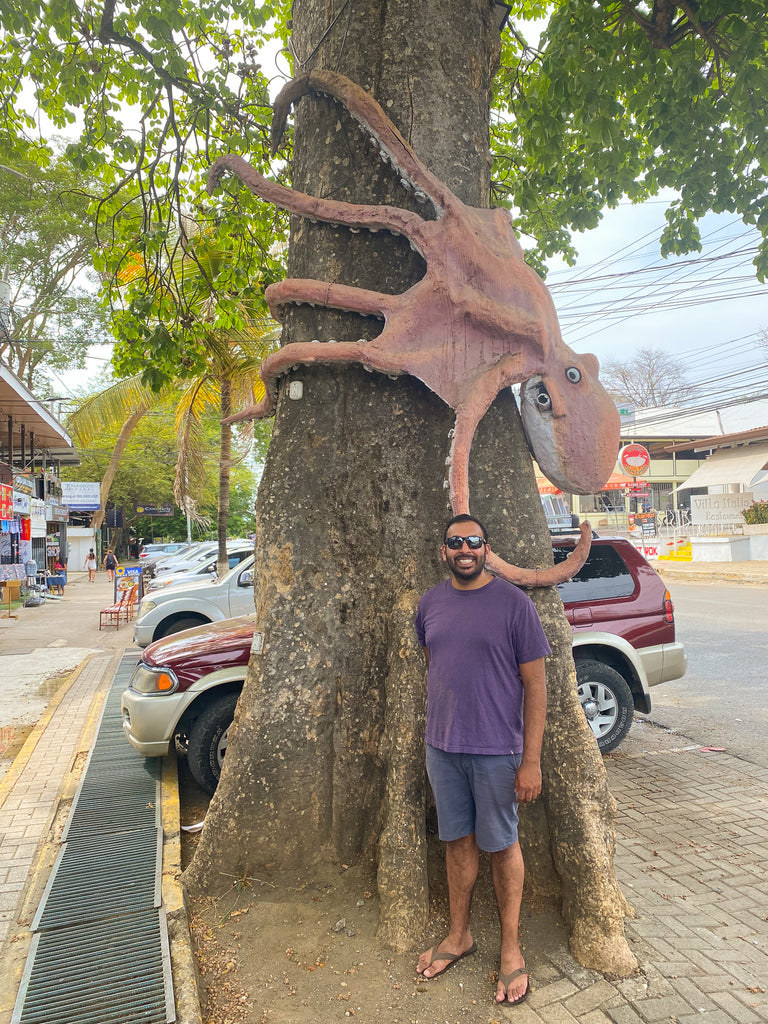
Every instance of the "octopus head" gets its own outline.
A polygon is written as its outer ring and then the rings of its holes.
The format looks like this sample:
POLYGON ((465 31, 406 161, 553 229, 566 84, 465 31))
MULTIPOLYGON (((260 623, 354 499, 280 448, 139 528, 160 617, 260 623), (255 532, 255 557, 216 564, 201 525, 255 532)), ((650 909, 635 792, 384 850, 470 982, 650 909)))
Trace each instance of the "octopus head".
POLYGON ((522 385, 520 398, 522 420, 529 446, 541 470, 550 481, 562 490, 570 493, 587 494, 600 490, 613 470, 619 446, 619 415, 614 403, 598 380, 599 363, 593 355, 578 356, 565 347, 569 357, 553 372, 532 377, 522 385))

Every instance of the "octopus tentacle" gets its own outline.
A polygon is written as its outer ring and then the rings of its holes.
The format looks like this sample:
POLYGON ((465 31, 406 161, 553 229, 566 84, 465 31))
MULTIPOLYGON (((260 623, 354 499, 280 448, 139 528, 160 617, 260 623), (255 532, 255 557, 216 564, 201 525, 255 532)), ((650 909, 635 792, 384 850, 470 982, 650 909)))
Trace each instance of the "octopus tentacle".
POLYGON ((365 363, 369 343, 364 341, 331 343, 309 342, 289 343, 265 359, 261 365, 259 373, 265 386, 266 395, 262 402, 251 406, 223 420, 224 424, 229 424, 272 416, 275 410, 278 378, 292 366, 299 363, 304 364, 341 362, 348 363, 365 363))
POLYGON ((309 93, 329 95, 342 104, 372 139, 403 179, 429 198, 439 217, 449 209, 457 206, 459 202, 453 192, 427 169, 373 97, 359 86, 340 74, 325 70, 316 70, 297 77, 287 84, 275 99, 273 106, 272 153, 276 153, 284 132, 289 109, 298 98, 309 93))
POLYGON ((532 569, 514 566, 498 557, 493 551, 487 555, 486 566, 489 571, 513 584, 527 588, 555 586, 573 577, 584 565, 591 549, 592 530, 589 522, 584 520, 579 527, 580 539, 565 560, 556 565, 539 569, 532 569))
POLYGON ((394 234, 403 234, 419 248, 423 238, 422 228, 425 222, 418 214, 396 207, 384 205, 363 206, 316 197, 286 187, 264 177, 249 163, 236 154, 226 154, 216 160, 209 170, 208 191, 212 192, 227 169, 235 174, 254 194, 280 208, 308 219, 372 230, 386 230, 394 234))
POLYGON ((274 318, 280 320, 280 307, 290 304, 311 304, 370 316, 387 317, 392 305, 392 296, 366 289, 334 283, 328 283, 310 279, 285 279, 266 288, 265 297, 274 318))

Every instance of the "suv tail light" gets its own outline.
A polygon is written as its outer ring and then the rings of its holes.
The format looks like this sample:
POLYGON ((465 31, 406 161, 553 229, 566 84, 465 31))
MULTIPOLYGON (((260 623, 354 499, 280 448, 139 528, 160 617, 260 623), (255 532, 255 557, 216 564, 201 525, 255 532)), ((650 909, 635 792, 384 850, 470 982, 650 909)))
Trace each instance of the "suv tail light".
POLYGON ((663 605, 664 609, 665 622, 674 623, 674 608, 670 593, 667 589, 665 592, 663 605))

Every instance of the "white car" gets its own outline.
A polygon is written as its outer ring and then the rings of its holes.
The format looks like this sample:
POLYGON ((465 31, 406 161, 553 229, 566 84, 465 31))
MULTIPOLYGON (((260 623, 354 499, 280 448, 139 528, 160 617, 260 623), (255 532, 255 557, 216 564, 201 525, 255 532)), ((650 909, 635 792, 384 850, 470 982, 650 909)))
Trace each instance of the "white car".
POLYGON ((253 573, 254 557, 252 553, 221 580, 214 582, 205 578, 185 586, 173 586, 154 591, 143 598, 134 624, 133 637, 136 644, 143 648, 155 640, 192 627, 254 612, 253 573))
MULTIPOLYGON (((157 574, 155 578, 149 581, 145 589, 147 593, 156 591, 171 586, 184 585, 196 581, 200 576, 210 580, 217 581, 217 552, 212 556, 209 552, 205 558, 194 563, 190 563, 188 567, 182 566, 175 571, 157 574)), ((253 554, 253 544, 249 542, 244 546, 228 547, 228 555, 229 569, 233 569, 244 560, 253 554)))

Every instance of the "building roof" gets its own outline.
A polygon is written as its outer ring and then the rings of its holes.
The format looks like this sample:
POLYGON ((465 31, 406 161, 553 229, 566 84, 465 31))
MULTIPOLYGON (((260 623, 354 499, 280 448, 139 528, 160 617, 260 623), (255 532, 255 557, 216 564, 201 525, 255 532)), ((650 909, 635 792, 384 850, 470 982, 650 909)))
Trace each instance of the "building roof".
POLYGON ((768 425, 747 430, 728 434, 721 434, 668 445, 655 445, 650 448, 651 454, 673 453, 679 451, 691 451, 696 452, 714 450, 721 448, 729 448, 741 445, 752 444, 759 442, 768 441, 768 425))
POLYGON ((12 417, 14 429, 14 448, 16 448, 19 428, 24 425, 27 444, 33 434, 36 453, 43 449, 54 459, 63 463, 77 465, 80 461, 70 436, 50 411, 43 401, 36 398, 11 370, 0 363, 0 439, 7 444, 7 416, 12 417))

